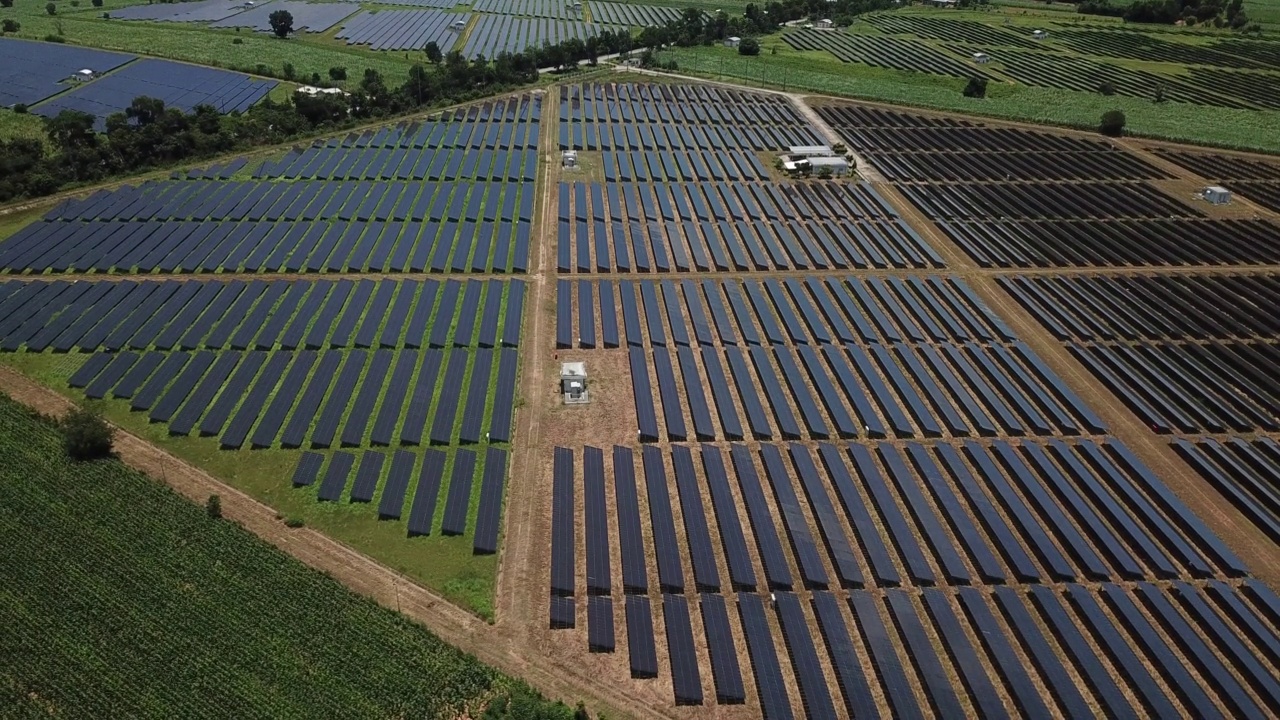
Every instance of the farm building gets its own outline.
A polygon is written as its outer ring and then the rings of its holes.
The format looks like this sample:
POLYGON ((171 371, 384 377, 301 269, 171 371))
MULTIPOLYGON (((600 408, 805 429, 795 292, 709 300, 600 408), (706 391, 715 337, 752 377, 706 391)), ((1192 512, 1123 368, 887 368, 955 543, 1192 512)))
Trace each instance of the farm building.
POLYGON ((980 52, 975 52, 972 56, 974 62, 978 64, 987 64, 990 60, 990 56, 986 53, 980 52))
POLYGON ((813 145, 809 146, 790 146, 787 153, 792 156, 809 157, 821 157, 832 156, 834 152, 831 147, 824 145, 813 145))
POLYGON ((829 168, 833 177, 841 177, 849 175, 850 169, 848 161, 841 157, 833 157, 813 157, 808 160, 812 172, 816 173, 820 172, 821 168, 829 168))
POLYGON ((1229 204, 1231 200, 1231 192, 1227 188, 1220 186, 1208 186, 1203 189, 1201 194, 1204 199, 1212 204, 1219 205, 1229 204))
POLYGON ((1036 40, 1045 40, 1048 36, 1048 32, 1044 30, 1035 30, 1032 34, 1032 38, 1036 40))
POLYGON ((819 29, 829 29, 833 28, 833 21, 829 19, 821 19, 817 21, 816 26, 819 29))
POLYGON ((735 48, 739 46, 741 41, 741 38, 737 36, 733 36, 726 38, 723 42, 724 47, 735 48))
POLYGON ((98 76, 93 70, 85 68, 78 71, 71 76, 70 80, 77 82, 86 82, 94 79, 98 76))

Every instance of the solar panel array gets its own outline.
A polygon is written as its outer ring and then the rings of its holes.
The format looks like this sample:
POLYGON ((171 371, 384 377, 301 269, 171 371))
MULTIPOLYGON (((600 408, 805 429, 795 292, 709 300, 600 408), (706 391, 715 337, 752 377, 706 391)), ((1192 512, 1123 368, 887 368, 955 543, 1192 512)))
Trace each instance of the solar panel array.
POLYGON ((543 18, 527 18, 508 15, 479 15, 460 51, 465 58, 472 59, 480 55, 492 59, 502 53, 518 53, 532 47, 541 47, 545 44, 559 44, 571 39, 585 40, 611 28, 577 20, 559 20, 543 18))
POLYGON ((133 55, 109 52, 56 44, 44 43, 0 37, 0 106, 11 107, 16 104, 31 105, 66 90, 70 85, 64 83, 81 70, 87 68, 99 73, 113 70, 135 59, 133 55))
POLYGON ((634 27, 663 26, 667 22, 680 19, 682 11, 675 7, 644 5, 615 2, 591 2, 589 6, 593 21, 604 24, 634 27))
POLYGON ((251 28, 259 32, 272 32, 269 15, 280 11, 289 12, 293 19, 292 32, 322 33, 333 27, 359 8, 356 4, 349 2, 312 3, 289 0, 272 0, 226 18, 210 23, 209 28, 251 28))
MULTIPOLYGON (((552 527, 586 529, 554 535, 552 585, 611 602, 588 608, 585 638, 576 634, 576 608, 552 601, 550 627, 586 651, 607 654, 602 627, 625 629, 632 689, 679 704, 743 704, 758 717, 1265 716, 1280 708, 1280 684, 1260 660, 1280 644, 1280 600, 1253 578, 1243 560, 1148 466, 1150 450, 1123 443, 1046 358, 984 301, 997 283, 1019 289, 1060 339, 1108 349, 1131 334, 1208 358, 1220 346, 1261 359, 1270 278, 1160 280, 1109 274, 1083 279, 1042 275, 1010 281, 916 272, 948 267, 943 255, 906 227, 883 196, 858 183, 755 181, 624 183, 604 165, 604 182, 561 182, 551 199, 558 205, 555 347, 631 380, 632 404, 610 403, 611 425, 635 440, 625 445, 557 446, 552 527), (701 279, 612 279, 606 273, 674 271, 712 273, 701 279)), ((876 132, 886 147, 898 139, 899 190, 940 223, 973 212, 1033 215, 1038 203, 1059 202, 1064 210, 1111 193, 1096 214, 1147 219, 1167 209, 1146 180, 1163 174, 1128 154, 1049 136, 973 132, 947 120, 906 126, 950 128, 935 139, 985 138, 990 151, 929 149, 927 132, 876 132), (929 174, 930 167, 984 174, 1003 165, 1034 171, 1036 153, 1097 154, 1094 174, 1117 176, 1084 190, 1063 182, 971 183, 929 174)), ((719 90, 623 85, 561 95, 561 145, 588 153, 676 163, 701 151, 682 133, 718 125, 696 99, 719 90), (626 148, 602 150, 601 136, 626 148)), ((1280 463, 1272 445, 1208 438, 1178 446, 1263 529, 1278 534, 1272 485, 1280 463)), ((1217 363, 1265 390, 1260 371, 1245 373, 1240 356, 1217 363)), ((1214 388, 1219 410, 1255 418, 1214 388)), ((1172 368, 1147 352, 1144 367, 1172 368)), ((1267 404, 1268 392, 1234 393, 1267 404)), ((773 108, 766 117, 790 118, 790 109, 773 108)), ((772 103, 745 95, 743 108, 772 103)), ((810 133, 798 119, 786 133, 810 133)), ((733 149, 761 152, 746 141, 733 149)))
POLYGON ((233 16, 244 11, 246 7, 244 0, 196 0, 192 2, 137 5, 113 9, 110 13, 111 19, 140 20, 159 22, 205 22, 216 21, 233 16))
POLYGON ((104 130, 107 117, 126 110, 135 98, 144 96, 162 100, 166 106, 189 112, 199 105, 209 105, 224 113, 244 111, 266 96, 277 85, 275 81, 258 79, 234 72, 148 58, 144 58, 131 63, 103 77, 82 84, 48 101, 33 107, 32 111, 45 117, 53 117, 65 110, 79 110, 95 117, 97 130, 104 130))
POLYGON ((345 41, 349 45, 366 45, 373 50, 420 50, 433 41, 444 51, 451 47, 458 36, 460 29, 471 19, 469 14, 424 9, 420 10, 384 10, 376 12, 363 12, 351 18, 334 37, 345 41))

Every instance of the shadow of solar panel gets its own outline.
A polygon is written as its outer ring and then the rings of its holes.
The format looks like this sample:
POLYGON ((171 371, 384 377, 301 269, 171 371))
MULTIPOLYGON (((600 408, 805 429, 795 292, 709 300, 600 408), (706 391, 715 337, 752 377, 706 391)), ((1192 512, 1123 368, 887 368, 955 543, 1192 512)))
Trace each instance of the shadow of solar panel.
POLYGON ((467 514, 476 464, 476 454, 469 450, 458 450, 454 456, 453 467, 442 520, 442 533, 446 535, 462 535, 466 532, 467 514))
POLYGON ((575 524, 573 451, 558 446, 554 451, 553 468, 552 513, 551 591, 553 595, 573 595, 575 586, 575 524))
POLYGON ((430 449, 423 453, 423 463, 416 486, 408 520, 408 536, 430 535, 447 457, 442 451, 430 449))
POLYGON ((613 607, 612 599, 604 596, 588 596, 587 601, 588 629, 588 641, 589 651, 595 653, 612 653, 615 648, 615 641, 613 607))
POLYGON ((708 649, 718 704, 741 704, 745 702, 745 692, 738 662, 737 650, 735 646, 724 599, 718 594, 702 593, 699 603, 708 649))
POLYGON ((362 456, 360 464, 357 470, 350 497, 350 502, 370 502, 375 495, 385 460, 385 454, 375 451, 365 451, 362 456))
POLYGON ((503 495, 503 488, 506 474, 507 452, 491 447, 486 450, 485 461, 476 520, 473 548, 475 554, 496 554, 501 518, 503 495))
POLYGON ((551 595, 549 599, 550 629, 573 629, 576 625, 576 605, 573 597, 551 595))
POLYGON ((400 518, 406 493, 411 477, 416 459, 413 454, 403 450, 398 450, 393 453, 391 467, 383 491, 378 510, 380 520, 400 518))
POLYGON ((317 498, 321 501, 338 501, 345 490, 351 470, 354 464, 355 457, 352 453, 340 452, 335 452, 330 457, 329 465, 324 477, 321 482, 317 498))
POLYGON ((657 677, 658 668, 650 603, 648 596, 629 594, 626 597, 626 617, 628 640, 629 661, 631 677, 639 679, 657 677))
POLYGON ((309 486, 315 483, 324 460, 324 456, 318 453, 308 452, 303 452, 295 469, 292 479, 293 487, 309 486))

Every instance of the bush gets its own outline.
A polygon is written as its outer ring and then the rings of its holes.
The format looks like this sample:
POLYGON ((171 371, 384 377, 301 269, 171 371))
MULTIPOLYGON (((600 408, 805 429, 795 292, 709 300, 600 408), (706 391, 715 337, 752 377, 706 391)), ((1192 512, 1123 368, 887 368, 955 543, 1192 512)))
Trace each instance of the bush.
POLYGON ((302 528, 305 524, 304 520, 300 518, 291 516, 285 519, 285 525, 290 528, 302 528))
POLYGON ((1124 114, 1121 110, 1112 110, 1103 114, 1100 124, 1099 131, 1102 134, 1114 137, 1122 135, 1126 122, 1126 118, 1124 114))
POLYGON ((0 7, 9 8, 13 7, 13 0, 0 0, 0 7))
POLYGON ((208 517, 212 519, 220 519, 222 516, 222 509, 219 495, 215 494, 209 496, 205 506, 208 517))
POLYGON ((741 40, 738 46, 738 54, 746 56, 758 56, 760 52, 760 45, 757 39, 748 37, 741 40))
POLYGON ((94 7, 99 8, 103 6, 103 0, 91 0, 91 5, 94 7))
POLYGON ((15 113, 20 114, 26 114, 28 111, 28 107, 26 104, 18 103, 13 106, 12 109, 15 113))
POLYGON ((52 16, 56 14, 57 10, 56 5, 52 2, 46 3, 45 9, 48 15, 52 16))
POLYGON ((242 39, 237 37, 232 40, 232 44, 235 45, 239 45, 243 44, 243 40, 242 39))
POLYGON ((1113 96, 1116 92, 1116 87, 1113 82, 1107 80, 1099 84, 1098 89, 1099 94, 1106 96, 1113 96))
POLYGON ((963 91, 965 97, 984 99, 988 82, 985 78, 975 77, 971 77, 963 91))
POLYGON ((285 62, 282 67, 282 74, 286 80, 293 80, 296 72, 294 67, 290 62, 285 62))
POLYGON ((816 177, 823 179, 829 179, 833 177, 833 171, 831 167, 823 165, 819 167, 815 172, 816 177))
POLYGON ((5 19, 0 25, 0 31, 7 33, 17 33, 20 29, 20 23, 12 19, 5 19))
POLYGON ((66 41, 64 37, 60 35, 54 34, 49 34, 43 37, 44 42, 57 43, 65 43, 66 41))
POLYGON ((84 461, 107 457, 112 453, 114 429, 96 413, 86 408, 78 407, 62 419, 60 423, 65 451, 73 460, 84 461))
POLYGON ((79 7, 80 5, 80 0, 71 0, 70 4, 73 8, 75 7, 79 7))
POLYGON ((331 67, 328 72, 329 78, 334 81, 342 81, 347 79, 347 72, 345 67, 331 67))

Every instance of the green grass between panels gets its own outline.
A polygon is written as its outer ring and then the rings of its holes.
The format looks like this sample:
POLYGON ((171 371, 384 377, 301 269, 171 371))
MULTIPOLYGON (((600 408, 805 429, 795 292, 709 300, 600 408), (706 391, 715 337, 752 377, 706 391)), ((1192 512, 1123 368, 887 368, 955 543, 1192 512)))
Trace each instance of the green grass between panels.
POLYGON ((299 563, 230 522, 210 519, 203 509, 114 460, 75 465, 63 458, 57 431, 5 397, 0 399, 0 539, 6 551, 0 555, 0 620, 6 629, 0 647, 7 661, 0 668, 0 689, 6 717, 143 718, 479 717, 486 702, 511 692, 523 706, 512 717, 569 718, 569 709, 537 700, 528 688, 443 643, 425 629, 349 591, 330 578, 299 563))
POLYGON ((807 91, 1015 120, 1095 129, 1103 113, 1114 108, 1126 112, 1127 132, 1150 137, 1280 153, 1280 111, 1252 111, 1174 103, 1157 103, 1144 99, 995 83, 989 85, 986 99, 968 99, 962 95, 965 79, 881 69, 854 63, 843 63, 823 52, 793 50, 777 37, 768 38, 760 56, 746 59, 732 49, 717 47, 680 48, 662 52, 662 57, 677 60, 680 72, 786 89, 795 92, 807 91))

